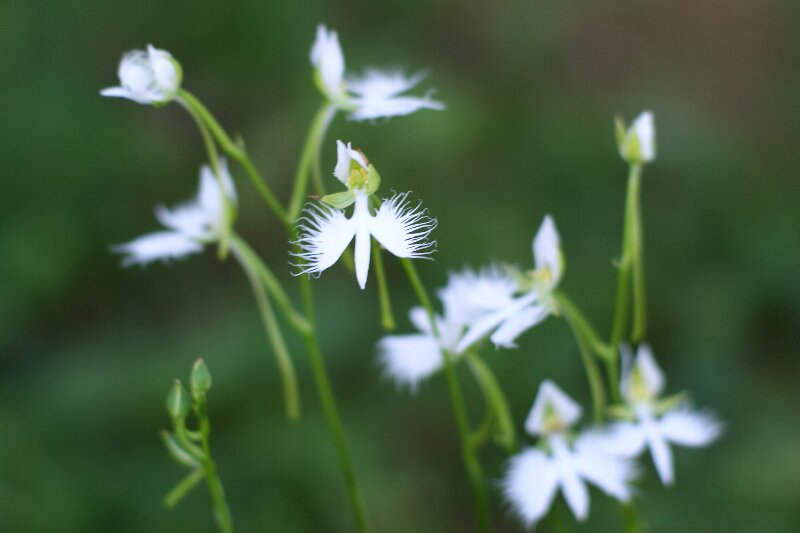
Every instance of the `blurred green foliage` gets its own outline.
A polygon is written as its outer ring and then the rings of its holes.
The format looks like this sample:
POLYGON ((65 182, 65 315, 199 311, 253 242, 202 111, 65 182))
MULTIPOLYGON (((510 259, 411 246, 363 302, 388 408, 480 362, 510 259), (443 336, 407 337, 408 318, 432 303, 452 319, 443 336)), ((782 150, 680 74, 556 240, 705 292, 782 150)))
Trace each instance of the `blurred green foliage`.
MULTIPOLYGON (((370 65, 424 69, 448 108, 371 125, 335 120, 324 153, 325 168, 333 168, 334 138, 351 140, 369 154, 383 175, 384 189, 412 190, 439 219, 437 261, 419 266, 430 289, 445 282, 446 270, 498 260, 530 264, 530 241, 544 213, 552 213, 559 224, 568 264, 564 287, 603 331, 610 327, 626 171, 614 148, 612 117, 651 108, 656 112, 659 158, 644 174, 646 261, 651 324, 649 337, 675 391, 689 389, 700 406, 712 406, 728 424, 723 440, 706 450, 677 451, 677 486, 664 490, 648 467, 639 507, 656 531, 796 531, 800 526, 800 426, 797 422, 800 196, 797 149, 800 42, 796 38, 800 7, 791 1, 708 0, 581 2, 266 1, 72 2, 11 0, 0 4, 0 160, 3 205, 0 228, 0 531, 213 531, 206 494, 198 490, 172 512, 163 511, 161 498, 183 472, 164 452, 156 432, 169 423, 161 405, 167 389, 197 356, 204 356, 216 378, 211 400, 212 445, 240 531, 347 531, 350 523, 340 475, 300 345, 294 342, 306 414, 295 426, 283 420, 279 381, 247 285, 235 265, 217 263, 213 251, 175 264, 122 270, 108 247, 156 228, 151 206, 179 201, 192 195, 203 149, 191 120, 175 105, 157 110, 99 96, 98 89, 116 83, 116 64, 123 51, 150 43, 171 51, 184 66, 185 86, 205 101, 228 129, 241 132, 274 189, 285 199, 303 136, 320 98, 311 84, 308 51, 318 21, 337 29, 351 70, 370 65)), ((414 397, 382 379, 373 351, 380 334, 375 286, 359 291, 351 274, 334 268, 315 282, 324 348, 375 531, 469 531, 473 515, 442 378, 431 379, 414 397)), ((519 350, 486 354, 510 395, 515 421, 521 426, 540 380, 550 376, 577 398, 589 399, 576 348, 563 321, 551 319, 522 338, 519 350)), ((243 208, 239 229, 289 283, 286 237, 239 172, 243 208)), ((388 260, 396 311, 401 318, 413 300, 399 265, 388 260)), ((618 522, 615 505, 597 496, 587 530, 605 530, 618 522)), ((491 481, 501 477, 503 456, 491 451, 482 455, 491 481)), ((497 530, 517 530, 494 492, 497 530)))

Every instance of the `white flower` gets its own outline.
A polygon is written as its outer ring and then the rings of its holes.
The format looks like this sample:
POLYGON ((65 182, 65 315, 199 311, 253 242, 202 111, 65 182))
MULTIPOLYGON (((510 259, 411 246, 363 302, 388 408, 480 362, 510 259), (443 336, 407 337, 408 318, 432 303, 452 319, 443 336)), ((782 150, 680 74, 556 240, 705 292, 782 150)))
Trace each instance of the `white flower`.
POLYGON ((495 310, 474 321, 459 345, 459 351, 493 331, 490 339, 498 347, 515 347, 514 341, 522 333, 545 319, 549 314, 557 312, 557 307, 552 297, 552 292, 557 288, 563 273, 563 262, 559 237, 553 218, 546 215, 533 241, 533 255, 536 268, 525 277, 518 288, 520 294, 495 310))
POLYGON ((118 73, 120 81, 120 86, 103 89, 100 94, 104 96, 127 98, 141 104, 164 104, 172 100, 176 95, 182 81, 182 72, 179 64, 168 52, 148 45, 147 50, 133 50, 124 54, 119 64, 118 73))
MULTIPOLYGON (((209 166, 204 165, 200 172, 198 196, 194 199, 170 210, 162 206, 156 207, 155 216, 167 230, 147 234, 132 241, 112 247, 115 252, 125 254, 122 265, 145 264, 158 260, 178 259, 190 254, 202 251, 204 245, 215 241, 219 238, 222 227, 225 222, 225 199, 222 195, 218 181, 209 166)), ((225 193, 231 202, 236 202, 236 194, 225 160, 221 159, 219 163, 221 177, 225 188, 225 193)))
POLYGON ((654 117, 652 111, 644 111, 637 117, 626 131, 620 118, 617 123, 617 133, 620 155, 627 161, 633 163, 645 163, 653 161, 656 157, 655 134, 654 117))
POLYGON ((396 194, 388 199, 384 199, 376 211, 372 212, 369 203, 369 197, 378 187, 380 177, 375 169, 360 152, 352 149, 351 145, 337 141, 338 158, 334 174, 349 190, 322 197, 322 203, 309 205, 300 219, 299 236, 295 244, 299 245, 301 252, 293 255, 304 260, 299 273, 318 274, 334 264, 351 241, 355 240, 355 268, 357 280, 361 289, 365 288, 369 268, 371 247, 370 236, 374 237, 384 248, 397 257, 406 258, 425 257, 434 251, 435 241, 426 240, 437 224, 436 219, 431 219, 419 204, 413 205, 407 201, 408 193, 396 194), (342 210, 351 204, 355 205, 352 216, 348 219, 342 210))
POLYGON ((341 109, 350 112, 350 118, 354 120, 366 120, 410 114, 424 108, 438 110, 444 109, 444 104, 431 98, 430 93, 422 97, 406 96, 400 94, 415 87, 425 76, 420 74, 408 76, 399 71, 390 71, 384 72, 368 68, 362 77, 349 77, 345 81, 345 62, 336 31, 330 31, 323 25, 319 25, 310 54, 311 63, 315 70, 316 80, 321 90, 331 102, 341 109))
POLYGON ((503 490, 506 498, 528 527, 533 525, 546 515, 560 487, 576 519, 585 520, 588 516, 590 504, 587 482, 592 483, 607 494, 619 500, 626 501, 631 497, 631 489, 628 483, 635 476, 635 469, 630 461, 608 453, 593 433, 584 433, 571 440, 568 433, 569 427, 575 423, 581 414, 581 408, 552 382, 544 381, 524 427, 532 435, 542 437, 543 441, 539 448, 529 448, 511 458, 503 484, 503 490))
POLYGON ((387 335, 378 344, 379 357, 384 369, 384 373, 389 376, 399 385, 407 385, 414 391, 420 382, 442 368, 444 361, 444 350, 456 358, 464 352, 456 349, 468 324, 477 316, 511 299, 516 287, 515 281, 495 266, 476 272, 468 269, 450 274, 448 284, 438 292, 444 308, 443 315, 434 316, 439 336, 435 335, 426 311, 421 307, 411 308, 410 320, 420 333, 400 335, 387 335))
POLYGON ((722 430, 722 424, 710 414, 693 410, 683 402, 666 400, 659 402, 658 398, 664 387, 665 379, 648 345, 643 344, 638 347, 635 362, 631 363, 631 357, 627 349, 623 351, 623 373, 620 386, 622 395, 631 409, 635 422, 618 422, 611 427, 607 436, 607 444, 610 450, 627 457, 638 456, 647 446, 653 459, 656 469, 663 484, 670 485, 674 480, 673 458, 669 443, 692 447, 705 446, 717 438, 722 430))

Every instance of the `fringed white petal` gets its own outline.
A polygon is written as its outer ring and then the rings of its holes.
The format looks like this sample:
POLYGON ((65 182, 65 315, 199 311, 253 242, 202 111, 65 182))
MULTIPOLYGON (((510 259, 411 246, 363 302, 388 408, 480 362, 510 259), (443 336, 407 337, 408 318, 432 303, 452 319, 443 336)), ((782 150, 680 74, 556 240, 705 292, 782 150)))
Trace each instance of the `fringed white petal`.
POLYGON ((513 296, 517 289, 517 283, 504 271, 495 265, 491 265, 478 271, 467 269, 457 272, 451 272, 448 277, 448 284, 437 293, 443 304, 445 317, 450 322, 454 322, 463 325, 469 325, 488 313, 513 305, 513 296))
POLYGON ((227 162, 225 158, 220 158, 218 164, 220 175, 219 181, 215 175, 212 169, 208 164, 201 167, 198 200, 199 205, 209 214, 209 220, 218 221, 220 218, 224 208, 224 199, 220 190, 220 180, 221 181, 224 188, 225 194, 230 201, 235 204, 237 201, 236 191, 228 167, 227 162))
POLYGON ((319 273, 333 265, 339 258, 354 236, 356 228, 354 221, 347 219, 342 211, 319 204, 309 204, 299 222, 299 236, 295 244, 299 245, 301 252, 292 255, 303 260, 303 263, 297 265, 300 269, 296 274, 310 273, 315 274, 319 273))
POLYGON ((705 446, 717 438, 721 433, 722 425, 715 417, 707 413, 694 411, 685 406, 675 410, 667 412, 657 423, 661 433, 667 440, 683 446, 696 447, 705 446))
POLYGON ((536 295, 533 293, 529 293, 512 301, 510 305, 493 312, 485 315, 473 322, 459 343, 457 350, 461 352, 488 334, 509 318, 535 301, 536 295))
POLYGON ((545 417, 551 409, 554 415, 558 417, 562 424, 567 427, 571 425, 581 417, 581 407, 555 384, 549 380, 545 380, 540 386, 534 403, 525 423, 525 429, 533 436, 540 435, 545 429, 545 417))
POLYGON ((558 486, 558 471, 550 458, 538 449, 529 448, 511 458, 508 463, 507 472, 502 483, 503 492, 506 499, 527 527, 531 527, 546 515, 555 497, 558 486))
POLYGON ((632 490, 629 483, 636 476, 637 471, 632 461, 608 453, 606 442, 594 432, 588 432, 578 437, 574 443, 574 465, 578 472, 587 480, 602 489, 605 493, 622 501, 626 501, 630 498, 632 490))
POLYGON ((354 120, 370 120, 385 117, 397 116, 410 114, 422 109, 444 110, 444 104, 431 98, 429 93, 423 97, 403 96, 397 96, 401 93, 414 87, 424 78, 424 74, 419 73, 412 76, 407 76, 399 71, 388 71, 368 70, 362 77, 348 79, 348 89, 357 96, 352 99, 357 108, 351 113, 350 118, 354 120))
POLYGON ((369 231, 381 245, 394 255, 403 258, 417 258, 426 256, 434 251, 436 242, 427 239, 437 225, 437 220, 429 217, 426 210, 422 209, 421 202, 413 206, 407 201, 408 193, 395 194, 392 198, 384 200, 374 216, 368 220, 369 231))
POLYGON ((211 238, 207 213, 203 211, 202 207, 195 201, 190 201, 170 209, 164 206, 156 206, 155 211, 156 219, 165 227, 192 238, 203 240, 211 238))
POLYGON ((563 271, 563 262, 559 235, 554 222, 550 215, 546 215, 533 241, 533 252, 536 270, 548 269, 551 275, 550 284, 553 287, 557 286, 561 278, 563 271))
POLYGON ((627 422, 617 422, 606 428, 606 430, 599 434, 602 445, 608 453, 624 457, 634 457, 640 454, 644 449, 646 445, 646 439, 645 434, 641 426, 635 423, 627 422))
POLYGON ((549 314, 549 310, 546 306, 532 305, 525 307, 505 320, 491 336, 490 340, 494 343, 496 347, 511 348, 517 348, 514 342, 519 335, 543 321, 549 314))
POLYGON ((178 259, 190 254, 201 252, 203 248, 202 244, 181 233, 169 231, 164 231, 147 234, 127 243, 113 246, 112 251, 126 255, 122 261, 123 267, 137 264, 144 265, 157 260, 178 259))
POLYGON ((443 359, 440 347, 435 337, 428 334, 423 334, 396 335, 386 336, 379 342, 378 347, 380 361, 384 369, 384 373, 393 379, 399 386, 409 386, 413 391, 417 389, 419 382, 437 371, 443 365, 443 359))

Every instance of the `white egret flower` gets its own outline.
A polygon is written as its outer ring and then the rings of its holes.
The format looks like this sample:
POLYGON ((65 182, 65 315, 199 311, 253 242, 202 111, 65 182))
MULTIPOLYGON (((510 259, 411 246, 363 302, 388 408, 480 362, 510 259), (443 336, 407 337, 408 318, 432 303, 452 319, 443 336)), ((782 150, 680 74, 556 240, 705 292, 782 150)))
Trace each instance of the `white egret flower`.
POLYGON ((593 433, 583 433, 572 439, 568 430, 581 416, 581 407, 552 382, 546 381, 541 385, 534 404, 525 424, 526 430, 532 435, 541 437, 540 446, 524 450, 510 459, 503 483, 503 494, 528 528, 546 516, 559 488, 577 520, 582 521, 588 517, 590 505, 589 493, 586 482, 593 484, 610 496, 622 501, 627 501, 631 495, 629 483, 635 475, 635 468, 629 460, 608 453, 593 433))
POLYGON ((654 117, 651 111, 643 111, 626 130, 621 118, 617 118, 616 122, 617 138, 618 147, 622 158, 630 163, 647 163, 653 161, 656 156, 656 150, 654 117))
POLYGON ((411 114, 421 109, 429 109, 440 110, 444 109, 444 104, 431 98, 430 92, 422 97, 409 96, 401 94, 416 86, 425 76, 421 74, 408 76, 400 71, 383 71, 368 69, 362 77, 351 76, 345 79, 345 62, 336 31, 330 31, 323 25, 319 25, 310 54, 311 63, 315 70, 315 81, 325 96, 339 108, 350 113, 350 118, 358 121, 411 114))
POLYGON ((410 312, 410 320, 420 333, 385 336, 378 344, 379 359, 384 368, 384 373, 390 377, 399 385, 408 385, 413 392, 421 381, 444 367, 444 351, 457 358, 464 352, 457 347, 469 323, 488 309, 507 304, 516 289, 516 284, 512 278, 497 267, 489 267, 476 272, 468 269, 450 274, 448 284, 437 293, 443 304, 443 314, 435 316, 437 336, 432 329, 430 318, 423 307, 413 307, 410 312))
POLYGON ((515 347, 514 341, 520 334, 544 320, 547 316, 558 312, 558 308, 552 296, 560 281, 564 267, 559 235, 552 217, 546 215, 533 241, 533 252, 535 269, 525 274, 519 274, 518 295, 493 311, 474 321, 458 346, 460 351, 492 332, 490 339, 498 347, 515 347))
POLYGON ((141 104, 164 105, 175 97, 180 87, 182 79, 182 70, 179 63, 173 58, 169 52, 148 45, 147 50, 132 50, 123 55, 118 68, 118 74, 120 81, 120 86, 103 89, 100 94, 104 96, 127 98, 141 104))
POLYGON ((406 258, 427 257, 435 248, 435 241, 429 241, 428 237, 437 224, 436 219, 429 218, 419 203, 413 206, 407 199, 409 193, 397 194, 383 201, 373 214, 368 199, 377 189, 380 183, 380 176, 362 153, 353 149, 351 145, 337 141, 338 158, 334 173, 335 177, 347 186, 349 190, 321 197, 321 203, 309 204, 299 222, 299 235, 296 243, 301 251, 293 255, 303 260, 298 273, 318 274, 335 263, 351 241, 355 240, 355 270, 359 287, 365 288, 369 267, 371 246, 370 237, 374 237, 384 248, 397 257, 406 258), (348 219, 342 209, 354 204, 353 215, 348 219))
MULTIPOLYGON (((112 250, 125 255, 122 262, 124 266, 139 264, 144 265, 157 260, 178 259, 190 254, 201 252, 205 245, 217 241, 220 237, 223 226, 226 222, 226 200, 223 196, 219 183, 210 167, 204 164, 200 172, 198 193, 196 198, 170 210, 163 206, 156 207, 155 216, 167 230, 147 234, 127 243, 114 246, 112 250)), ((230 202, 236 203, 236 193, 225 160, 220 158, 219 164, 220 176, 224 185, 225 194, 230 202)))
POLYGON ((637 456, 648 448, 663 485, 671 485, 674 480, 673 458, 669 443, 691 447, 706 446, 718 437, 723 425, 711 414, 692 410, 680 396, 658 400, 666 382, 663 373, 657 364, 649 346, 643 344, 638 347, 635 361, 631 361, 632 357, 626 346, 623 350, 623 370, 620 387, 622 395, 628 406, 628 414, 633 421, 622 421, 612 425, 607 435, 607 442, 610 450, 627 457, 637 456))

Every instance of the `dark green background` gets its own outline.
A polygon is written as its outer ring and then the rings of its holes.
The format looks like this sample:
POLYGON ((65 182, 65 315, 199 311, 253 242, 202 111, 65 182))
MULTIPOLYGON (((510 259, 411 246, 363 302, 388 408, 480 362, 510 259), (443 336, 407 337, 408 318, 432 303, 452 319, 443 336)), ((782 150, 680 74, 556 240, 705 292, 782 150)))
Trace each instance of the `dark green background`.
MULTIPOLYGON (((244 278, 232 262, 219 264, 212 251, 172 264, 122 270, 108 247, 157 228, 151 207, 191 196, 204 152, 191 120, 174 104, 159 110, 98 96, 98 89, 115 84, 120 53, 150 43, 173 52, 185 69, 185 86, 199 96, 230 130, 239 131, 276 192, 285 199, 307 125, 320 99, 311 82, 308 52, 318 21, 338 29, 351 72, 369 65, 425 69, 447 112, 424 112, 374 125, 335 120, 323 155, 326 172, 334 166, 334 138, 350 139, 367 153, 383 175, 384 191, 412 189, 439 220, 437 261, 418 265, 430 288, 443 284, 447 271, 496 259, 530 265, 530 241, 544 213, 556 216, 569 266, 562 286, 604 332, 610 326, 626 171, 615 150, 611 118, 617 111, 630 118, 646 107, 656 112, 659 159, 646 169, 643 200, 652 345, 668 376, 668 392, 689 389, 698 405, 712 407, 727 424, 724 439, 705 450, 677 450, 677 485, 665 490, 647 463, 639 507, 655 531, 796 531, 800 526, 800 437, 798 383, 800 224, 797 142, 800 137, 798 3, 767 0, 432 2, 113 1, 108 2, 11 1, 0 4, 0 325, 0 531, 213 531, 206 492, 198 489, 173 512, 162 510, 161 497, 184 472, 163 451, 156 432, 168 422, 161 403, 173 377, 185 378, 193 358, 204 355, 216 379, 210 398, 215 453, 240 531, 347 531, 351 525, 341 479, 300 345, 292 338, 306 414, 296 426, 284 422, 276 370, 244 278)), ((380 335, 374 282, 360 292, 352 275, 337 267, 315 282, 322 341, 375 531, 470 531, 473 515, 443 380, 436 376, 413 397, 383 380, 373 352, 380 335)), ((554 318, 522 337, 519 350, 486 352, 511 399, 515 421, 520 428, 540 381, 550 376, 581 401, 589 400, 576 348, 563 321, 554 318)), ((237 169, 242 208, 238 227, 291 287, 286 236, 237 169)), ((481 455, 491 484, 498 532, 519 530, 495 491, 504 457, 492 450, 481 455)), ((403 315, 414 300, 397 262, 387 261, 401 332, 410 329, 403 315)), ((616 506, 594 492, 588 532, 617 525, 616 506)), ((468 376, 464 375, 475 422, 483 409, 468 376)))

